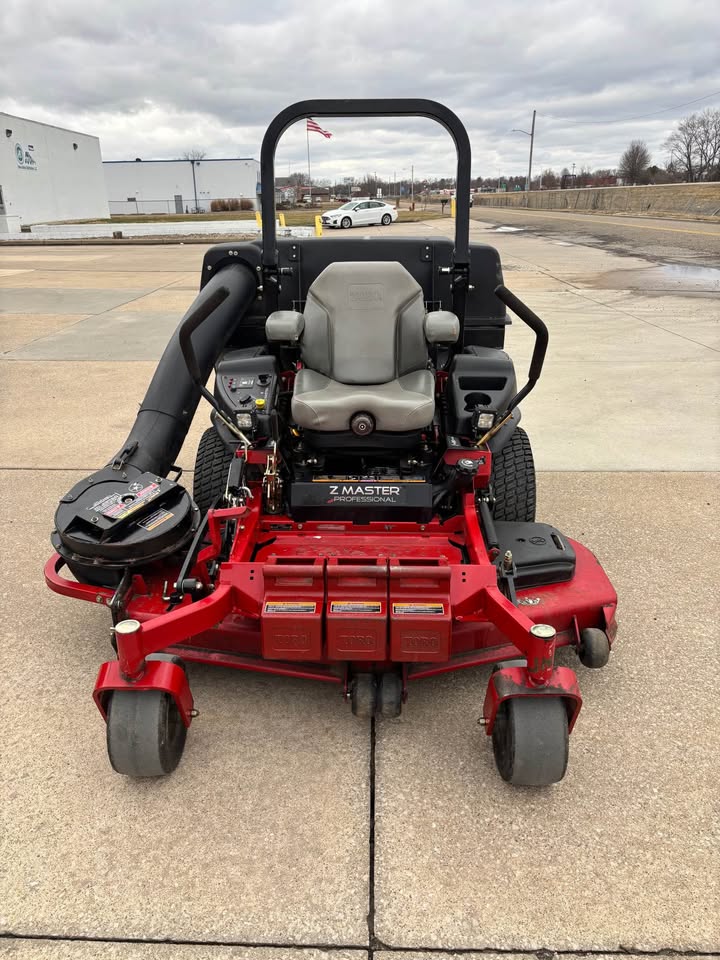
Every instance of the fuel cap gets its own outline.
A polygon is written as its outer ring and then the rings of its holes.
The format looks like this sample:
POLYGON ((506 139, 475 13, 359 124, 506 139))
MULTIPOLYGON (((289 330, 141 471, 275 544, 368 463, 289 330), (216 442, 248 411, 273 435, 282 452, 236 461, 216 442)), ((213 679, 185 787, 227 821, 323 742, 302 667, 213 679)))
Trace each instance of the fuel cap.
POLYGON ((456 463, 456 468, 459 473, 466 476, 473 476, 477 473, 479 465, 478 461, 470 458, 460 458, 456 463))

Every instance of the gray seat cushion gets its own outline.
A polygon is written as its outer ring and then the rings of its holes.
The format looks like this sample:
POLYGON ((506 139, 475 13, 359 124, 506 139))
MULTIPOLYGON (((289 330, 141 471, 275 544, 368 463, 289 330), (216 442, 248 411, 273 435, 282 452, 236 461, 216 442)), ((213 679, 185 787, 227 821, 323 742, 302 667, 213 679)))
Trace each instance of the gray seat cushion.
MULTIPOLYGON (((333 262, 313 282, 308 292, 304 312, 304 329, 300 342, 304 366, 296 376, 292 402, 292 416, 299 426, 311 430, 332 432, 349 430, 352 417, 361 412, 372 414, 377 431, 398 432, 418 430, 432 423, 435 407, 433 374, 428 370, 428 351, 425 335, 425 311, 422 287, 399 262, 333 262)), ((442 333, 446 332, 449 323, 442 322, 442 333)))
POLYGON ((305 366, 346 385, 387 382, 428 365, 428 352, 424 331, 425 311, 422 288, 399 262, 332 262, 313 282, 308 292, 304 310, 305 325, 301 340, 302 358, 305 366))
POLYGON ((345 431, 350 429, 350 420, 358 412, 369 412, 375 420, 377 430, 395 432, 416 430, 427 426, 432 422, 435 406, 435 379, 429 370, 418 370, 382 384, 350 385, 341 383, 308 368, 302 368, 296 376, 292 401, 292 414, 296 423, 306 429, 321 431, 345 431))

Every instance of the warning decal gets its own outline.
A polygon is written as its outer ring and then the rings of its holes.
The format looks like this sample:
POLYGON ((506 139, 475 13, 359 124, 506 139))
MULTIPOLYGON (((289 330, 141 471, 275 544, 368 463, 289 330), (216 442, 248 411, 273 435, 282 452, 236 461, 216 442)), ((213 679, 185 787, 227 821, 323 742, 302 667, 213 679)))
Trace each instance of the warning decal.
POLYGON ((276 614, 280 613, 285 614, 298 614, 302 613, 307 614, 315 614, 317 611, 317 603, 312 601, 267 601, 264 606, 264 614, 276 614))
POLYGON ((149 531, 154 529, 173 517, 174 514, 164 509, 160 508, 149 516, 137 524, 149 531))
POLYGON ((351 601, 332 601, 330 604, 330 613, 335 614, 342 613, 377 614, 381 613, 382 607, 380 602, 368 601, 351 601))
POLYGON ((162 493, 160 483, 156 482, 150 482, 145 486, 126 494, 116 493, 109 495, 93 504, 92 510, 101 514, 111 520, 122 520, 146 505, 162 493))
POLYGON ((428 616, 444 615, 446 606, 442 603, 405 602, 407 603, 393 603, 392 611, 394 616, 413 615, 428 616))

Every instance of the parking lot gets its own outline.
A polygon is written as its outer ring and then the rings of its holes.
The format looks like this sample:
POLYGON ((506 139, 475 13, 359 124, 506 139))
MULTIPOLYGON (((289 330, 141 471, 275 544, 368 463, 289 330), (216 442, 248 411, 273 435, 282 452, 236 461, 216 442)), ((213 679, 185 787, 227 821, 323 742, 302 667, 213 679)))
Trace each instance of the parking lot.
MULTIPOLYGON (((578 672, 585 705, 571 740, 569 772, 562 784, 543 790, 510 788, 496 775, 490 746, 479 724, 488 671, 464 671, 417 683, 400 720, 370 723, 355 719, 331 686, 192 666, 191 683, 199 712, 179 771, 160 783, 118 778, 106 760, 103 724, 90 696, 98 667, 110 655, 107 611, 52 595, 41 581, 56 500, 77 480, 106 461, 125 439, 160 353, 195 294, 205 245, 0 247, 0 500, 3 504, 0 669, 2 851, 0 859, 0 952, 19 958, 249 958, 263 960, 375 957, 415 960, 443 951, 525 954, 541 950, 615 955, 659 951, 720 952, 720 675, 717 669, 720 458, 720 299, 712 277, 672 276, 637 243, 615 250, 569 235, 501 231, 474 212, 470 239, 499 247, 507 285, 548 322, 551 343, 542 381, 522 408, 539 472, 538 517, 593 548, 618 590, 620 629, 608 668, 578 672)), ((518 323, 509 329, 507 344, 521 379, 530 358, 531 335, 518 323)), ((201 406, 179 459, 189 476, 208 411, 201 406)), ((388 227, 400 236, 449 234, 451 220, 388 227)))

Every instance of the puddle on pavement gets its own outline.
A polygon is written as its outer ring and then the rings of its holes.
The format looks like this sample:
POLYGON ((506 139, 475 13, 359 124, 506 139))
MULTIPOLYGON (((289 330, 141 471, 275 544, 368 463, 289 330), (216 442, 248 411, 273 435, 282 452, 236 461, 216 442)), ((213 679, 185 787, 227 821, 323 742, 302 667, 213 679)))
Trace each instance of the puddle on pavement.
POLYGON ((647 293, 678 293, 715 294, 720 293, 720 268, 706 267, 688 264, 668 264, 625 270, 615 270, 593 278, 592 286, 609 289, 626 289, 637 290, 647 293))
POLYGON ((524 232, 524 228, 521 228, 509 226, 500 226, 492 228, 492 232, 506 233, 524 232))

